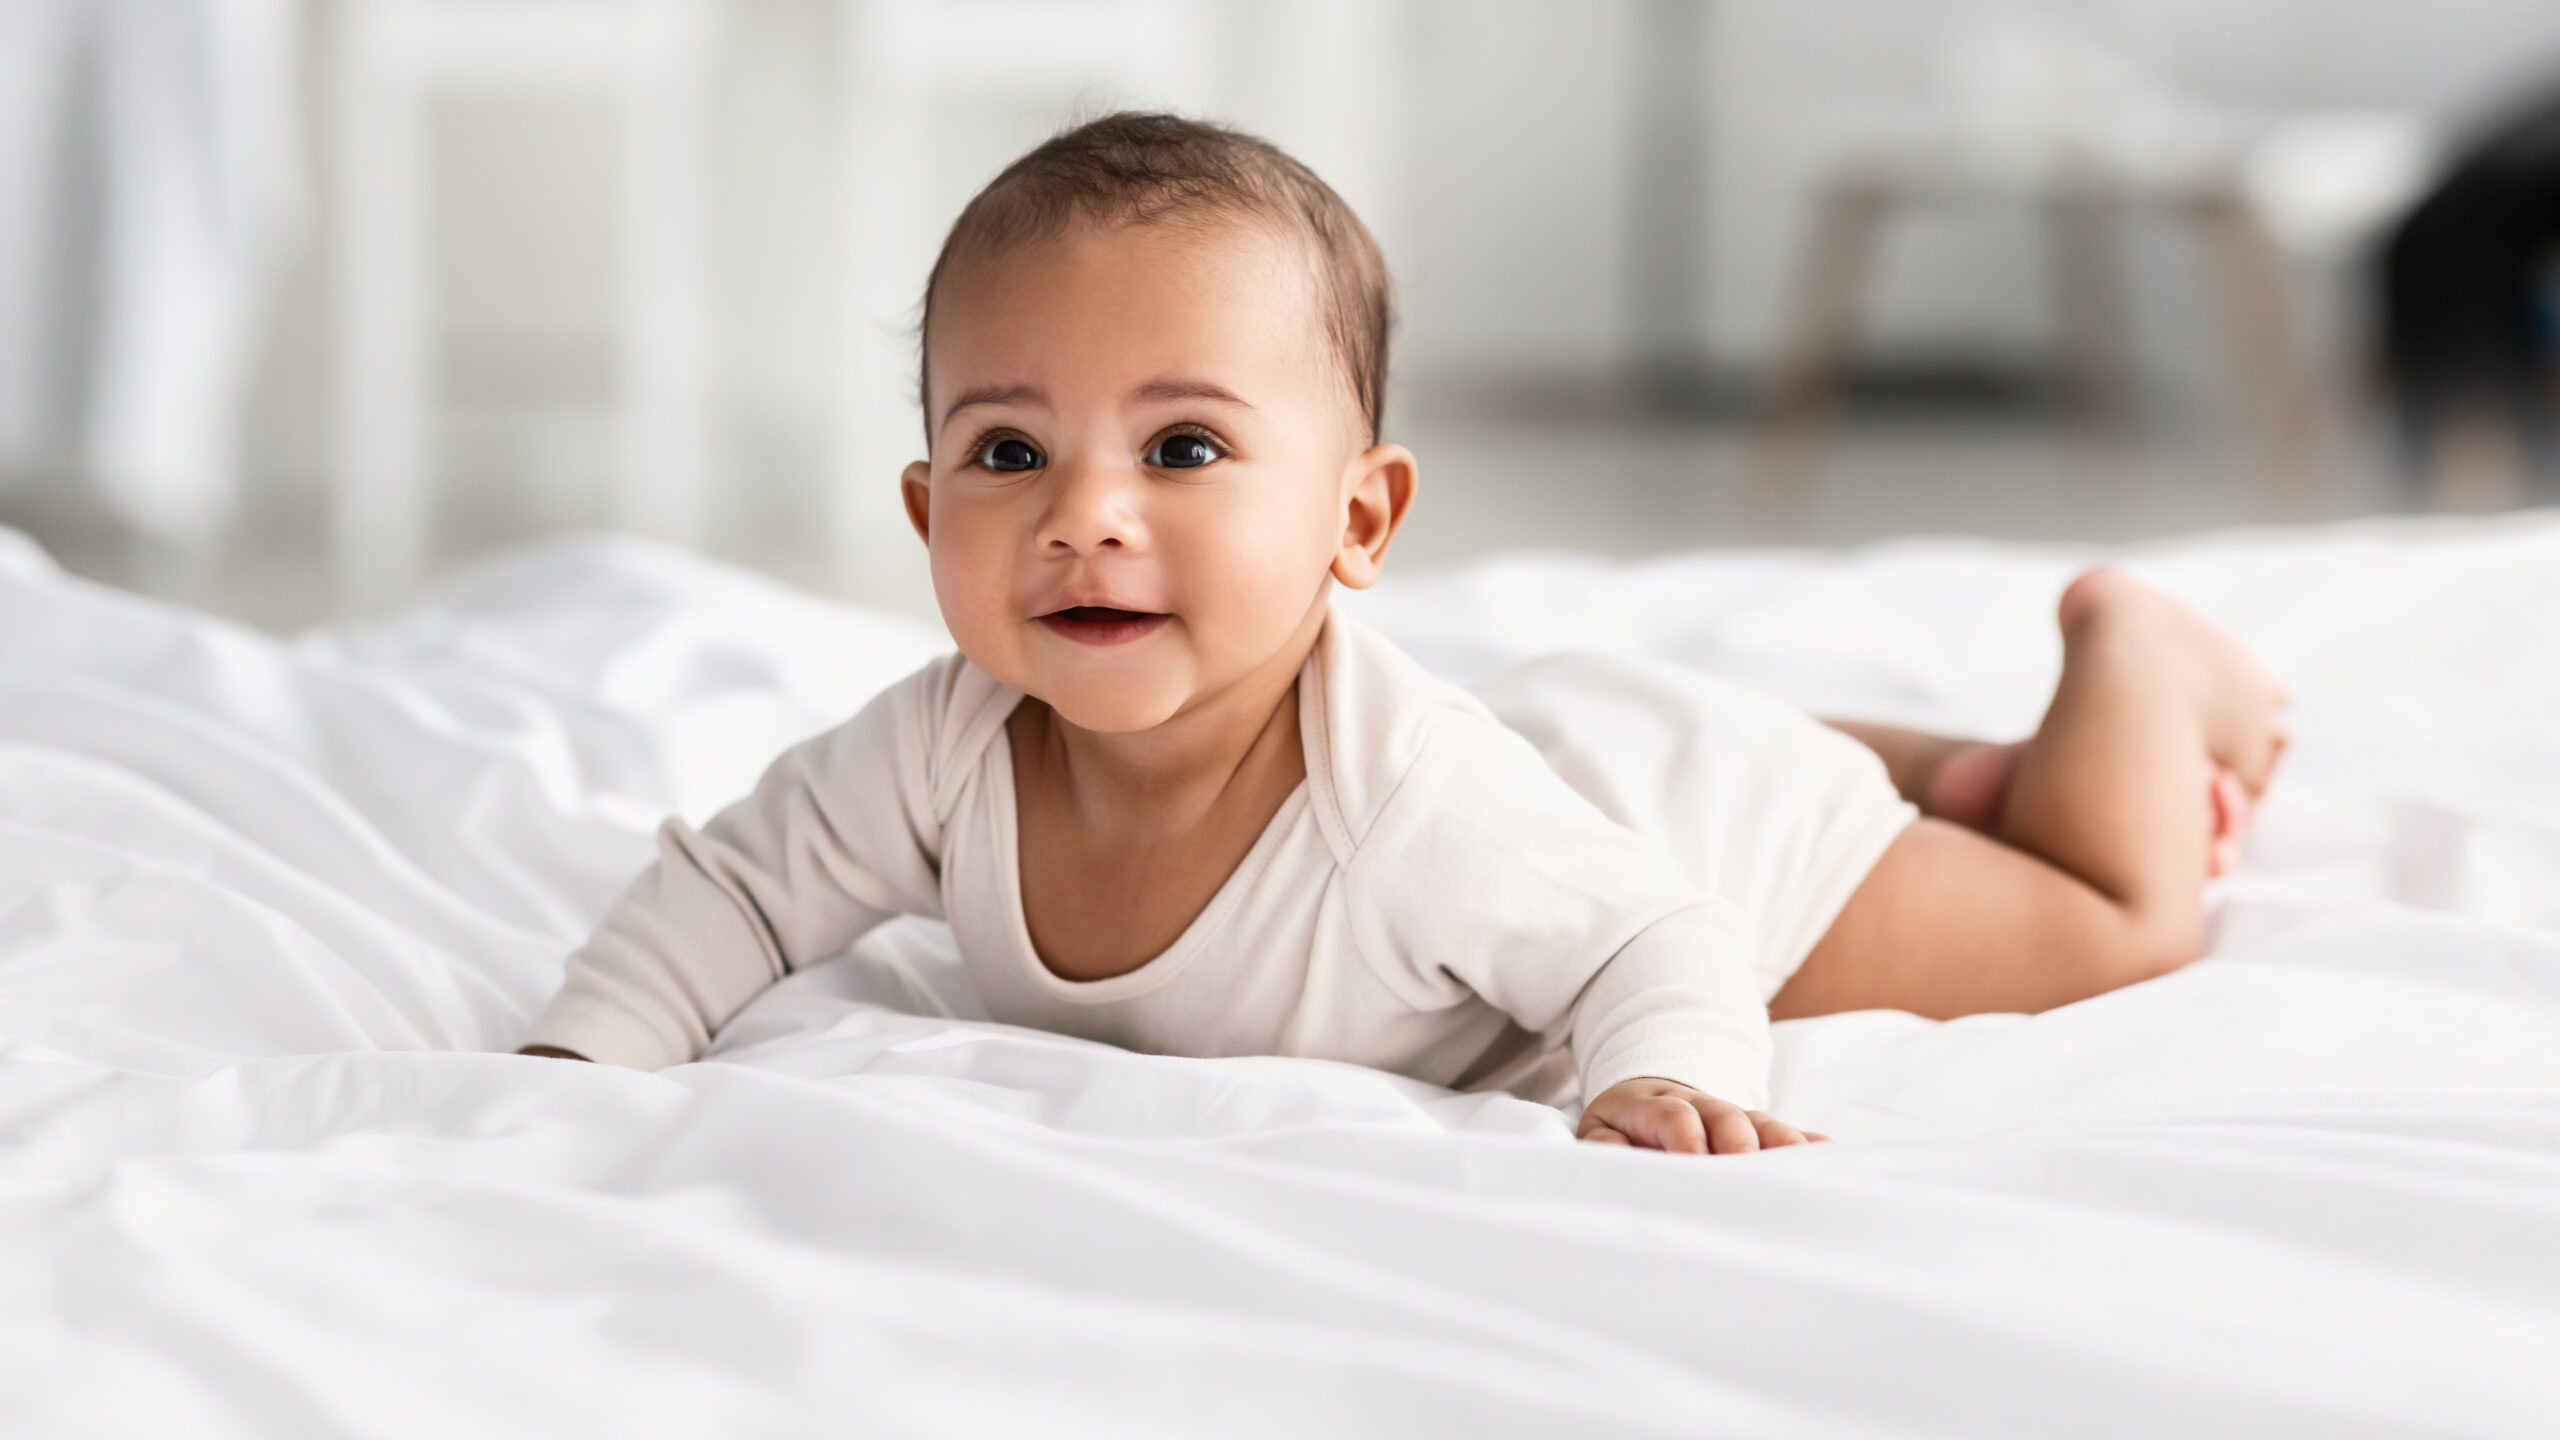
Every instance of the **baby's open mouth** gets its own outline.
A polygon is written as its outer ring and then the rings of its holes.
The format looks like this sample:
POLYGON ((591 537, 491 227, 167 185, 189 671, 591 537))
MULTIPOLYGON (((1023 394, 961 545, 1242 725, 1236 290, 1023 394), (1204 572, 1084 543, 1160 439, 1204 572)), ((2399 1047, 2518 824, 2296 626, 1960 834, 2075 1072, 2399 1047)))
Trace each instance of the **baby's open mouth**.
POLYGON ((1099 606, 1073 606, 1038 617, 1041 623, 1055 633, 1084 644, 1099 646, 1111 646, 1133 641, 1151 633, 1168 619, 1169 615, 1099 606))

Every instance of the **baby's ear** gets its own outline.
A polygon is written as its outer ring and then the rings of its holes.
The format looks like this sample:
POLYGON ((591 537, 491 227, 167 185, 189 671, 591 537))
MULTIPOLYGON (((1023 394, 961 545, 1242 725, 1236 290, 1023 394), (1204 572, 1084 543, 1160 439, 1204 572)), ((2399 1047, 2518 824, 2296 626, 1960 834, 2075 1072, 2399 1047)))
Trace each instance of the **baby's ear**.
POLYGON ((909 464, 903 471, 901 485, 902 497, 908 517, 919 538, 929 543, 930 462, 920 460, 909 464))
POLYGON ((1418 463, 1411 452, 1399 444, 1378 444, 1369 448, 1353 461, 1346 488, 1344 531, 1330 573, 1347 588, 1364 589, 1376 583, 1392 540, 1409 512, 1418 483, 1418 463))

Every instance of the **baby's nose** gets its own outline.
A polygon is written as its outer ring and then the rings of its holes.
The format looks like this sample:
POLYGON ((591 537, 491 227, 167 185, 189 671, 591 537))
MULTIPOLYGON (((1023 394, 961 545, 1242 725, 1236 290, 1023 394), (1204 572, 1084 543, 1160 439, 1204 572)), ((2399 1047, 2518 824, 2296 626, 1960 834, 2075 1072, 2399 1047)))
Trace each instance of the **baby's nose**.
POLYGON ((1134 546, 1142 533, 1136 510, 1137 475, 1116 473, 1107 466, 1082 466, 1053 472, 1054 488, 1052 502, 1043 518, 1038 544, 1043 551, 1084 553, 1109 548, 1134 546))

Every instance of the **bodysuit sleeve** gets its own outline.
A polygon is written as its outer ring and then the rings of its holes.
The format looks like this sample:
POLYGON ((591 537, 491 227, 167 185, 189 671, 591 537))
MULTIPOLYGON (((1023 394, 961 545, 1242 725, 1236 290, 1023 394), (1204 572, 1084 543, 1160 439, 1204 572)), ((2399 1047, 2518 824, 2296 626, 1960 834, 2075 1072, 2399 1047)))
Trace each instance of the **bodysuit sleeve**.
POLYGON ((1585 1099, 1623 1080, 1649 1076, 1676 1080, 1748 1109, 1766 1107, 1772 1048, 1768 1017, 1751 964, 1752 940, 1741 912, 1724 900, 1695 892, 1657 845, 1615 823, 1562 781, 1526 743, 1490 721, 1456 720, 1438 727, 1359 846, 1352 871, 1361 950, 1385 983, 1422 1009, 1454 1005, 1471 991, 1527 1029, 1569 1041, 1585 1099))
POLYGON ((796 968, 835 955, 873 927, 899 914, 940 916, 940 826, 932 801, 933 747, 956 667, 944 660, 882 693, 846 724, 788 750, 769 767, 753 792, 695 829, 672 817, 659 829, 657 859, 616 898, 591 937, 568 958, 563 988, 536 1018, 527 1043, 558 1047, 600 1062, 652 1069, 696 1059, 714 1032, 754 996, 796 968))

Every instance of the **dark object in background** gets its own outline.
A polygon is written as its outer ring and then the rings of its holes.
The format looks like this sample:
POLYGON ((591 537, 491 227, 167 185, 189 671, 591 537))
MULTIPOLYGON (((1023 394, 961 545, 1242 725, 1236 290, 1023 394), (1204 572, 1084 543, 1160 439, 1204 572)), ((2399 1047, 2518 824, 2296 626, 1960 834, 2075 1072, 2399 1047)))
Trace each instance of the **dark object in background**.
POLYGON ((2479 136, 2393 234, 2383 258, 2381 281, 2385 372, 2411 458, 2422 473, 2434 472, 2441 488, 2464 455, 2501 454, 2520 472, 2534 456, 2547 479, 2552 469, 2553 349, 2545 297, 2560 247, 2560 91, 2554 91, 2479 136))

